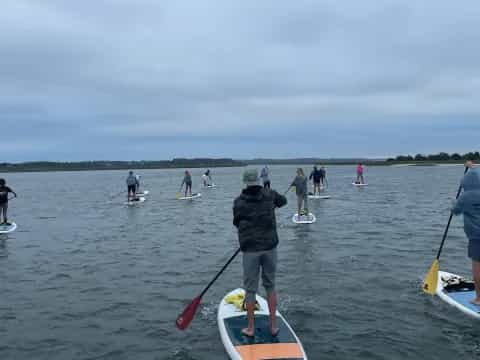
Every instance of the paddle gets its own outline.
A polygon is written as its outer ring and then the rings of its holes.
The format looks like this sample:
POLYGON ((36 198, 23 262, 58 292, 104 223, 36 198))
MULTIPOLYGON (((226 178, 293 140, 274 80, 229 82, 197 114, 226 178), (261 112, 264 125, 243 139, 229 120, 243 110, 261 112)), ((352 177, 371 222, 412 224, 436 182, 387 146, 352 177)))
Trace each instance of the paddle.
POLYGON ((234 259, 240 251, 240 247, 236 251, 222 268, 215 276, 199 295, 191 301, 191 302, 177 318, 176 323, 177 328, 181 330, 185 330, 193 319, 203 296, 234 259))
POLYGON ((178 200, 181 196, 181 191, 183 187, 183 182, 182 185, 181 184, 179 191, 176 193, 176 197, 178 200))
MULTIPOLYGON (((430 268, 423 282, 423 291, 429 294, 434 295, 436 291, 438 280, 439 260, 446 238, 453 215, 451 211, 446 227, 444 231, 443 236, 437 255, 430 268)), ((460 183, 456 196, 457 200, 461 192, 462 187, 460 183)), ((469 167, 465 167, 464 176, 467 172, 469 167)))

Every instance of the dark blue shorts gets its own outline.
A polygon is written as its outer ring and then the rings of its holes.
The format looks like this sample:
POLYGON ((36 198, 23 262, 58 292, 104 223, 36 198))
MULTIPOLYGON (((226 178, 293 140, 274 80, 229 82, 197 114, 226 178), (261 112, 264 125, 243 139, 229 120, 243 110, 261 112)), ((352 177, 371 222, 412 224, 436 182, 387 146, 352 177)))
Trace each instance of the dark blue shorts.
POLYGON ((480 239, 470 239, 468 245, 468 257, 475 261, 480 262, 480 239))

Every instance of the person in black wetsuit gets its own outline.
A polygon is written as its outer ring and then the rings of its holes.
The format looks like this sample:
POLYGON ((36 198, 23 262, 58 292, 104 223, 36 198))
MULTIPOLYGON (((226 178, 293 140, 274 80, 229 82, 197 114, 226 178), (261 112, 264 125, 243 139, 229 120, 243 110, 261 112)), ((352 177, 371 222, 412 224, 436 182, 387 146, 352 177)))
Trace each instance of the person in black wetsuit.
POLYGON ((6 182, 4 179, 0 179, 0 219, 1 221, 3 215, 3 221, 0 222, 0 224, 8 225, 12 225, 8 222, 7 214, 8 206, 8 195, 9 193, 13 193, 15 198, 17 195, 12 189, 7 186, 6 187, 6 182))
POLYGON ((314 166, 312 171, 309 177, 309 181, 313 179, 314 190, 313 191, 313 195, 316 195, 318 190, 318 194, 320 194, 320 186, 323 179, 322 178, 322 174, 321 170, 318 169, 317 166, 314 166))
POLYGON ((324 166, 321 166, 320 170, 319 168, 320 174, 320 180, 321 186, 328 186, 328 182, 326 176, 326 171, 324 166))

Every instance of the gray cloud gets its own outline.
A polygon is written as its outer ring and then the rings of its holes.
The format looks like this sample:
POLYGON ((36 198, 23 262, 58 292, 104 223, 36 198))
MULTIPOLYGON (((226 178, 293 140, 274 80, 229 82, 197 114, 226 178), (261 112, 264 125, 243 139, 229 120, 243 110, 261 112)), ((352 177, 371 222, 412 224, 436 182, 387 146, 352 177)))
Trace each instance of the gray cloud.
POLYGON ((36 158, 123 158, 126 149, 139 158, 165 158, 175 156, 251 156, 251 146, 257 146, 257 156, 289 156, 284 144, 290 144, 292 156, 311 156, 318 141, 329 145, 317 150, 328 155, 388 155, 400 152, 463 150, 468 143, 477 146, 472 131, 465 133, 462 139, 448 139, 449 130, 437 125, 449 119, 450 123, 472 123, 480 113, 480 53, 476 45, 480 39, 477 23, 480 15, 480 4, 470 0, 459 4, 428 1, 377 1, 347 2, 307 0, 283 3, 276 1, 119 1, 85 1, 81 2, 6 0, 0 13, 0 121, 8 126, 8 137, 2 133, 0 149, 8 161, 36 158), (430 128, 430 135, 412 135, 412 125, 430 128), (374 131, 383 133, 384 140, 363 138, 374 131), (398 136, 413 139, 396 144, 398 136), (325 141, 326 133, 336 141, 325 141), (396 133, 388 131, 394 124, 396 133))

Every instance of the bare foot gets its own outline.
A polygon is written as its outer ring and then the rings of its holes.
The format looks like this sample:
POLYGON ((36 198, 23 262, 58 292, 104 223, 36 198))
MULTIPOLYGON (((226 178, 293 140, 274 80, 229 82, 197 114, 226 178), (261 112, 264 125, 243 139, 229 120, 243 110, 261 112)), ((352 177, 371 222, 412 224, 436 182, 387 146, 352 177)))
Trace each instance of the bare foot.
POLYGON ((480 299, 476 298, 472 300, 469 302, 477 306, 480 306, 480 299))
POLYGON ((271 328, 271 333, 273 337, 276 337, 278 335, 279 331, 279 329, 277 328, 271 328))
POLYGON ((254 329, 245 328, 241 330, 241 333, 246 336, 249 337, 254 337, 254 329))

